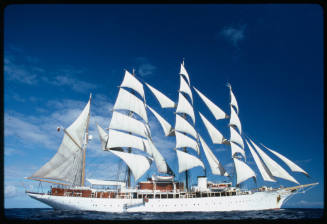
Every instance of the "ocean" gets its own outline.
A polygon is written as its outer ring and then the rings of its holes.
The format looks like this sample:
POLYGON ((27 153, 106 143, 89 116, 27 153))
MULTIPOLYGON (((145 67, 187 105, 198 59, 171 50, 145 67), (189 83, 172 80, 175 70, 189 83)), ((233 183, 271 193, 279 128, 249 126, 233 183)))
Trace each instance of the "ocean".
POLYGON ((284 209, 276 210, 254 211, 243 211, 221 212, 192 212, 170 213, 108 213, 100 212, 78 211, 74 211, 54 210, 50 208, 13 208, 13 209, 4 209, 5 216, 7 220, 241 220, 245 219, 258 220, 256 219, 274 220, 278 219, 291 220, 316 219, 317 221, 323 217, 323 209, 284 209))

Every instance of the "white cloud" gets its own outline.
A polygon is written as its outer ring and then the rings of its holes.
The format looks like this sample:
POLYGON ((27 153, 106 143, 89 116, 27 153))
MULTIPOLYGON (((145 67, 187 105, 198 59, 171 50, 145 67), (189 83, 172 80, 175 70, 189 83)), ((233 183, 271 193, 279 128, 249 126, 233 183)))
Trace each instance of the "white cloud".
POLYGON ((49 71, 39 65, 41 62, 40 58, 29 56, 30 55, 25 56, 18 51, 11 48, 11 50, 5 52, 4 65, 4 71, 5 79, 12 81, 20 82, 25 84, 34 85, 44 82, 55 86, 65 87, 69 87, 73 90, 77 92, 84 92, 96 88, 95 84, 81 80, 74 77, 86 72, 81 69, 77 69, 70 66, 49 71), (49 76, 45 76, 45 74, 52 74, 49 76))
POLYGON ((223 37, 229 41, 231 41, 234 46, 237 47, 240 41, 242 41, 245 37, 244 32, 245 34, 246 25, 243 25, 238 27, 228 26, 224 27, 220 32, 220 33, 223 37))
POLYGON ((5 186, 5 197, 8 198, 12 198, 17 196, 17 188, 15 186, 11 185, 7 186, 5 186))
POLYGON ((23 151, 16 149, 8 147, 6 147, 5 150, 5 156, 20 155, 24 155, 23 151))
POLYGON ((79 80, 71 77, 71 74, 67 73, 66 74, 55 76, 53 80, 51 80, 47 81, 51 84, 58 86, 67 86, 71 87, 74 91, 79 92, 83 92, 88 91, 95 88, 96 86, 94 84, 79 80))
POLYGON ((135 59, 138 65, 138 69, 137 70, 139 75, 144 77, 145 76, 151 75, 156 70, 156 66, 155 66, 149 62, 147 58, 143 57, 139 57, 135 59))

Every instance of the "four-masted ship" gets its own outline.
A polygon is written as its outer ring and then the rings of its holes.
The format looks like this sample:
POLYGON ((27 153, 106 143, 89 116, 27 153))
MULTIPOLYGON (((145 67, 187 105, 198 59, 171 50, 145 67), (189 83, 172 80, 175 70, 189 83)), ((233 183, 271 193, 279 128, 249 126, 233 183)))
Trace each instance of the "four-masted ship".
POLYGON ((230 135, 228 140, 221 133, 202 113, 198 112, 213 144, 223 144, 230 148, 230 156, 234 165, 233 175, 229 174, 195 127, 195 116, 190 78, 183 61, 180 66, 180 85, 177 104, 157 89, 149 84, 138 80, 134 73, 126 71, 118 93, 108 131, 96 124, 100 139, 102 149, 111 153, 120 158, 126 165, 127 171, 126 180, 105 180, 85 178, 85 153, 89 138, 88 131, 90 113, 91 97, 80 115, 67 129, 63 129, 64 135, 62 142, 56 154, 42 167, 27 179, 48 182, 54 184, 48 193, 42 193, 26 191, 29 196, 46 204, 56 209, 83 210, 110 212, 162 212, 250 210, 279 209, 289 197, 319 183, 302 185, 281 166, 266 153, 263 148, 277 157, 287 165, 292 172, 299 172, 309 176, 303 169, 281 154, 265 146, 260 147, 251 139, 243 134, 239 114, 238 104, 230 84, 227 85, 230 93, 230 114, 228 115, 199 90, 193 86, 194 90, 212 114, 216 120, 229 119, 229 125, 230 135), (156 146, 152 138, 147 112, 152 113, 161 126, 165 136, 176 139, 176 145, 175 149, 178 162, 178 173, 184 173, 185 181, 176 180, 175 174, 156 146), (297 184, 296 186, 275 188, 263 186, 258 188, 246 189, 239 186, 245 181, 256 181, 257 175, 247 163, 244 140, 264 181, 275 182, 280 178, 297 184), (172 108, 176 116, 174 127, 156 111, 146 103, 144 84, 148 87, 163 109, 172 108), (233 181, 213 182, 208 180, 204 157, 208 164, 213 175, 235 178, 233 187, 233 181), (196 167, 202 167, 205 175, 197 177, 197 185, 189 187, 189 171, 196 167), (131 184, 131 178, 134 177, 134 183, 147 173, 153 162, 159 174, 138 183, 134 188, 131 184), (91 186, 85 186, 85 179, 89 182, 91 186), (205 156, 200 156, 202 147, 205 156))

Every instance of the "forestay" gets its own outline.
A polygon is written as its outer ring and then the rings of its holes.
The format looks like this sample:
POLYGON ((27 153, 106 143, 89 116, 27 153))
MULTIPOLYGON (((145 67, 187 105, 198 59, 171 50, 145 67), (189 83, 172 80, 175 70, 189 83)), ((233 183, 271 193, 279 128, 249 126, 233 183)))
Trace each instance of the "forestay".
POLYGON ((154 95, 158 101, 162 108, 172 108, 176 107, 176 104, 174 102, 161 92, 153 87, 147 83, 145 83, 146 85, 151 91, 154 95))
POLYGON ((225 176, 229 176, 229 175, 225 170, 216 157, 205 142, 199 134, 200 141, 204 152, 207 159, 212 172, 212 174, 217 175, 225 176))
POLYGON ((239 184, 243 182, 252 177, 253 177, 256 182, 256 176, 254 172, 247 164, 236 158, 233 158, 235 166, 237 180, 237 184, 239 184))
POLYGON ((180 91, 179 93, 179 97, 176 112, 179 113, 184 113, 188 114, 192 119, 194 125, 195 123, 195 118, 194 111, 192 106, 189 102, 183 95, 180 91))
POLYGON ((137 120, 134 118, 118 112, 114 110, 109 127, 109 129, 115 129, 130 132, 141 136, 147 138, 147 136, 150 136, 149 130, 146 128, 145 124, 138 120, 137 120))
POLYGON ((278 157, 294 172, 300 172, 304 174, 309 177, 308 173, 306 172, 301 168, 293 162, 284 156, 277 152, 271 149, 270 149, 262 144, 262 146, 263 146, 268 150, 274 154, 278 157))
POLYGON ((112 153, 119 157, 125 162, 132 172, 133 175, 136 182, 141 176, 143 176, 146 171, 150 168, 152 161, 151 159, 142 155, 134 154, 130 153, 122 152, 112 150, 108 150, 112 153))
POLYGON ((189 137, 184 134, 177 131, 175 131, 176 139, 176 148, 181 148, 188 147, 193 149, 199 154, 200 152, 198 144, 195 140, 189 137))
POLYGON ((123 81, 120 86, 123 87, 127 87, 132 89, 139 93, 144 99, 144 93, 143 84, 138 80, 130 73, 126 70, 125 71, 125 75, 123 81))
POLYGON ((116 110, 120 109, 125 110, 129 110, 137 114, 141 117, 142 117, 145 122, 148 122, 147 114, 146 113, 145 106, 144 102, 126 90, 122 88, 120 88, 115 104, 113 109, 116 110))
POLYGON ((177 155, 178 159, 179 173, 180 173, 198 166, 201 166, 204 170, 205 168, 205 167, 202 161, 198 158, 192 155, 185 152, 179 151, 181 150, 176 150, 177 155))
POLYGON ((193 87, 202 100, 206 105, 213 115, 217 121, 219 119, 223 119, 227 118, 227 117, 226 113, 222 110, 210 100, 203 94, 193 86, 193 87))
POLYGON ((179 115, 177 114, 176 113, 176 118, 175 129, 176 131, 180 131, 180 132, 189 134, 195 138, 197 139, 197 133, 193 126, 187 121, 179 115))
POLYGON ((153 109, 148 105, 147 106, 148 108, 153 114, 159 122, 164 132, 165 136, 169 136, 172 135, 173 131, 173 129, 171 125, 162 117, 153 109))
POLYGON ((277 182, 276 181, 267 167, 261 160, 255 151, 247 141, 245 140, 247 145, 258 168, 264 180, 264 181, 275 182, 277 182))
POLYGON ((201 118, 208 132, 211 139, 214 144, 222 144, 225 140, 225 138, 223 136, 210 122, 199 112, 201 118))
POLYGON ((298 184, 300 184, 284 169, 272 159, 264 152, 250 139, 249 139, 251 143, 254 147, 264 162, 267 167, 270 171, 273 176, 288 180, 298 184))

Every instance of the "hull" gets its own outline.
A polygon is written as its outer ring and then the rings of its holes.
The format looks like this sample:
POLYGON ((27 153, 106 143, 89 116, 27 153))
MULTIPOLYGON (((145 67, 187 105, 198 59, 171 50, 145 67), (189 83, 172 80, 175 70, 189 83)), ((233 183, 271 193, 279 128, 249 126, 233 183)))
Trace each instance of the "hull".
POLYGON ((32 193, 28 193, 29 196, 50 206, 55 209, 64 210, 80 210, 106 212, 197 212, 242 211, 256 210, 279 209, 287 197, 289 197, 292 193, 284 191, 273 191, 269 192, 257 192, 246 195, 225 196, 219 197, 185 198, 152 199, 145 201, 142 199, 130 199, 108 198, 93 198, 79 197, 57 196, 32 193))

